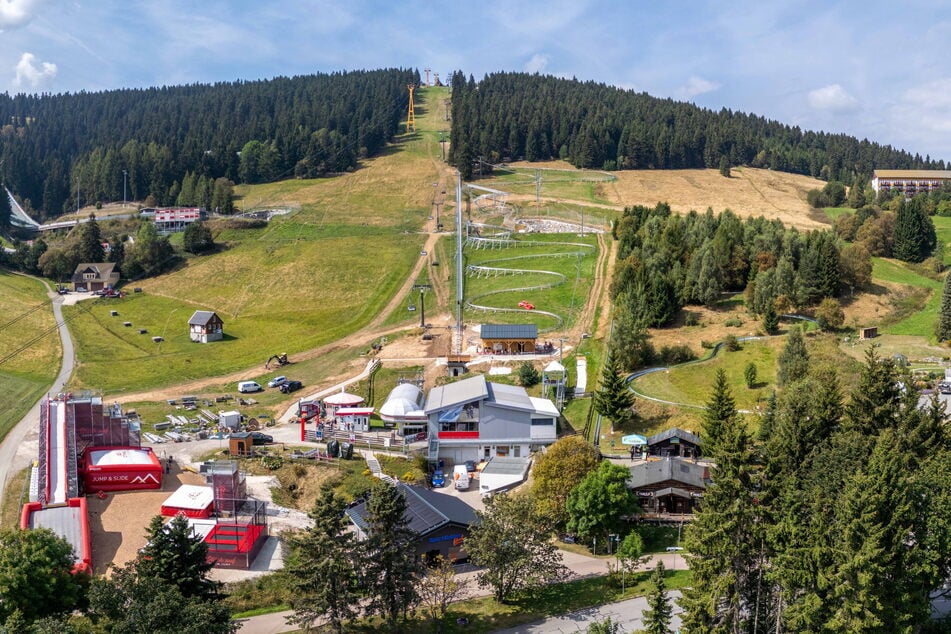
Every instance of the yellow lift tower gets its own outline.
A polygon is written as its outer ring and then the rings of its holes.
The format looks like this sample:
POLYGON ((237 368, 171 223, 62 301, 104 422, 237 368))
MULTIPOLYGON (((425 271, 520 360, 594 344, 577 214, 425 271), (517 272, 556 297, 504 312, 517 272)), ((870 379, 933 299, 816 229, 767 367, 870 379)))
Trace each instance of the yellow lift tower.
POLYGON ((406 131, 407 133, 416 131, 416 127, 414 109, 414 100, 413 96, 415 87, 412 83, 407 85, 409 95, 408 112, 406 124, 406 131))

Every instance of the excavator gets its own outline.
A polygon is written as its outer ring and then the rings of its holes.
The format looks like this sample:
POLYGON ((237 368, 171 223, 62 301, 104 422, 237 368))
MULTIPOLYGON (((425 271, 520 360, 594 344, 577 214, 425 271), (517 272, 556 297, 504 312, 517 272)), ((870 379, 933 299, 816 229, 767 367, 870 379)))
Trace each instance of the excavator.
POLYGON ((273 361, 276 367, 281 367, 289 364, 287 353, 281 353, 280 355, 276 354, 270 357, 267 361, 265 365, 265 369, 270 369, 270 365, 273 361))

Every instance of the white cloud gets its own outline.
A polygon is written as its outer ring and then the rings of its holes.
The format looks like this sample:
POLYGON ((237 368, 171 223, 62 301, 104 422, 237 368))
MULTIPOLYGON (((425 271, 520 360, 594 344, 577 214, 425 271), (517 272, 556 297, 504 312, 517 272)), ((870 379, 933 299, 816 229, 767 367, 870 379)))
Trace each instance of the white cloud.
POLYGON ((697 76, 691 76, 688 80, 685 85, 680 88, 678 92, 686 98, 691 98, 699 95, 717 90, 720 86, 719 84, 697 76))
POLYGON ((542 73, 548 65, 549 59, 548 55, 536 54, 524 65, 524 71, 530 73, 542 73))
POLYGON ((16 28, 24 25, 32 19, 34 10, 39 4, 38 0, 0 0, 0 32, 16 28))
POLYGON ((35 88, 45 81, 56 76, 57 71, 57 67, 54 63, 46 62, 39 62, 32 53, 24 52, 15 67, 16 75, 14 82, 14 86, 19 87, 27 84, 31 87, 35 88))
POLYGON ((808 93, 808 103, 812 108, 834 112, 846 112, 858 109, 858 101, 839 84, 833 84, 813 90, 808 93))

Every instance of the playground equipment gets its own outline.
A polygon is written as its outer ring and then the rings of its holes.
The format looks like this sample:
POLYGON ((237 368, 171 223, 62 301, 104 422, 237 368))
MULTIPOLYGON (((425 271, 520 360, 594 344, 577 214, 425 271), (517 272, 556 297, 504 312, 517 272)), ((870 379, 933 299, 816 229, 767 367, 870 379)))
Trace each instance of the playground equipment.
POLYGON ((290 364, 286 351, 285 353, 278 354, 272 356, 266 361, 265 368, 270 369, 272 361, 273 363, 274 361, 277 367, 281 367, 290 364))

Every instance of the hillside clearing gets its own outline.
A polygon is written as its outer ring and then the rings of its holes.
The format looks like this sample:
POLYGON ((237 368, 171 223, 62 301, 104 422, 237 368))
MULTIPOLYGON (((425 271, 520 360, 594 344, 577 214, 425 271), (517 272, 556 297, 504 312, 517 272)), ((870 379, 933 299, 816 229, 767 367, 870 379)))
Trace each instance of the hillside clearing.
MULTIPOLYGON (((755 168, 732 168, 730 178, 724 178, 716 169, 652 170, 629 170, 612 172, 615 181, 591 182, 581 180, 565 181, 547 173, 542 175, 542 196, 602 207, 613 206, 620 211, 625 206, 640 204, 653 207, 657 202, 667 202, 675 212, 684 213, 694 210, 704 212, 710 206, 716 213, 728 208, 741 217, 762 215, 802 229, 828 228, 828 224, 813 217, 811 208, 806 201, 806 191, 824 186, 822 181, 806 176, 755 168), (546 177, 556 182, 546 186, 546 177)), ((506 185, 510 177, 483 179, 480 184, 513 192, 518 201, 534 200, 535 184, 526 182, 518 185, 506 185)), ((539 163, 517 162, 510 166, 524 169, 527 175, 537 168, 560 169, 569 172, 580 172, 566 162, 552 161, 539 163)))
POLYGON ((51 385, 59 370, 62 353, 62 347, 45 286, 37 280, 0 269, 0 295, 3 299, 3 315, 0 319, 0 386, 4 406, 0 412, 0 438, 4 437, 51 385))

